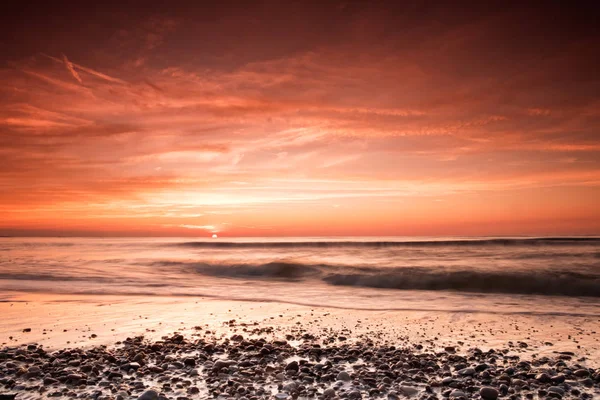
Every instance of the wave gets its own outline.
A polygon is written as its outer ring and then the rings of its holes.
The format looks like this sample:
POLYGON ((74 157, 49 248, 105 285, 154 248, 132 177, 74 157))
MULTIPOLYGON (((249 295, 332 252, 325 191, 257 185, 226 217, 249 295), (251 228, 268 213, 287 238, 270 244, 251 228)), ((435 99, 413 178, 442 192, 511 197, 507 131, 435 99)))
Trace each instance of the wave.
POLYGON ((196 248, 269 248, 318 248, 341 247, 367 247, 371 248, 386 247, 428 247, 451 246, 488 246, 492 245, 503 246, 514 246, 535 245, 539 246, 554 245, 600 245, 600 237, 542 237, 536 238, 529 237, 525 238, 488 238, 468 239, 420 240, 358 241, 346 240, 340 241, 263 241, 241 242, 213 240, 209 241, 198 241, 174 243, 167 244, 167 246, 176 246, 196 248))
POLYGON ((229 265, 198 263, 172 263, 188 268, 192 268, 193 272, 207 276, 222 278, 299 281, 303 280, 316 279, 331 285, 403 290, 453 291, 483 293, 548 295, 557 296, 600 297, 600 276, 592 274, 547 270, 541 271, 500 271, 478 270, 451 270, 443 268, 406 267, 390 268, 360 267, 337 266, 322 264, 316 265, 288 262, 271 262, 264 264, 241 264, 229 265))

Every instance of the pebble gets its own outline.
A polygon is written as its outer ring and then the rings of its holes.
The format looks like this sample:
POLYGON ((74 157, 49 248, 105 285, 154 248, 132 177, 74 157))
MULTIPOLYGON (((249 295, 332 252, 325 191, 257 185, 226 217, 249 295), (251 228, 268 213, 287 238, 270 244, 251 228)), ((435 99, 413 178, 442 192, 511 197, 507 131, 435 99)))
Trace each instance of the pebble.
POLYGON ((465 397, 466 399, 466 395, 462 390, 456 389, 452 391, 449 396, 451 398, 458 398, 465 397))
POLYGON ((560 395, 563 396, 565 392, 563 388, 556 386, 552 386, 547 389, 547 391, 551 393, 555 393, 560 395))
POLYGON ((419 390, 413 387, 407 386, 400 386, 399 391, 404 395, 408 397, 413 396, 419 393, 419 390))
POLYGON ((578 377, 588 377, 590 374, 588 370, 584 369, 575 370, 573 374, 578 377))
POLYGON ((297 371, 299 370, 299 365, 297 361, 292 361, 286 365, 286 370, 297 371))
POLYGON ((338 381, 350 381, 351 379, 350 375, 345 371, 342 371, 338 373, 337 378, 338 381))
POLYGON ((507 348, 486 351, 469 349, 467 353, 426 351, 434 347, 396 347, 346 335, 341 344, 338 335, 326 333, 320 336, 306 336, 302 333, 290 333, 285 340, 269 340, 247 326, 244 330, 246 338, 238 337, 234 339, 198 338, 187 339, 179 334, 152 343, 142 338, 129 338, 114 347, 99 346, 86 349, 65 349, 48 353, 35 345, 0 349, 0 391, 21 392, 24 399, 46 386, 40 394, 45 397, 90 398, 97 400, 186 400, 200 398, 249 400, 268 399, 292 399, 355 400, 366 398, 397 400, 411 397, 426 400, 445 398, 458 399, 506 400, 566 397, 587 400, 600 390, 600 370, 581 366, 560 358, 538 357, 526 362, 511 354, 507 348), (148 389, 148 384, 156 384, 157 388, 148 389))
POLYGON ((152 389, 145 391, 143 394, 138 397, 138 400, 158 400, 159 396, 159 393, 155 390, 152 389))
POLYGON ((497 389, 490 387, 482 387, 479 392, 480 395, 482 399, 487 400, 496 400, 499 396, 499 392, 497 389))

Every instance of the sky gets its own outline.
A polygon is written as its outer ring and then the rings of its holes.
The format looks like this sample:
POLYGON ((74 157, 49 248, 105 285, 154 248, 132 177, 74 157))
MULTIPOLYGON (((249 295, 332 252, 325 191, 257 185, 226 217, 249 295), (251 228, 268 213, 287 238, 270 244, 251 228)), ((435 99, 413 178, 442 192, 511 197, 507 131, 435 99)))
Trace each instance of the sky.
POLYGON ((186 236, 381 236, 564 235, 600 234, 600 37, 595 11, 580 3, 577 9, 558 2, 476 3, 412 1, 400 2, 306 1, 222 2, 196 7, 122 1, 116 6, 91 7, 80 2, 17 5, 2 16, 0 31, 0 235, 186 236))

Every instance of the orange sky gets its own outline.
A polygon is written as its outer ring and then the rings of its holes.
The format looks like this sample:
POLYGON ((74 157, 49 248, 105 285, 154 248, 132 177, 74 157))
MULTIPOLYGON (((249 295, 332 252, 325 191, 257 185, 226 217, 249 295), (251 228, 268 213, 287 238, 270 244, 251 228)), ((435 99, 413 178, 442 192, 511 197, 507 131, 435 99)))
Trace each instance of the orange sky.
POLYGON ((0 235, 160 235, 229 236, 358 235, 537 235, 600 234, 600 94, 598 32, 590 10, 528 6, 455 9, 451 4, 427 8, 420 2, 397 4, 332 1, 326 5, 307 2, 266 2, 248 8, 226 2, 206 8, 122 7, 91 12, 78 8, 21 10, 4 16, 0 38, 3 51, 0 60, 0 235))

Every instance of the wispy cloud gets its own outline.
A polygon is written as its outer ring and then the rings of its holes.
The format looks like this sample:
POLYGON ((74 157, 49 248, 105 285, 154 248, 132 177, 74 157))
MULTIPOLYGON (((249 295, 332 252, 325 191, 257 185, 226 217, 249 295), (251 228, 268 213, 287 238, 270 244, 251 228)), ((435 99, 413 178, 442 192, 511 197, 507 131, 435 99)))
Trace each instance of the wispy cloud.
POLYGON ((79 83, 83 84, 83 82, 81 78, 75 69, 72 63, 68 60, 67 56, 63 54, 62 56, 63 62, 67 69, 71 74, 79 83))

